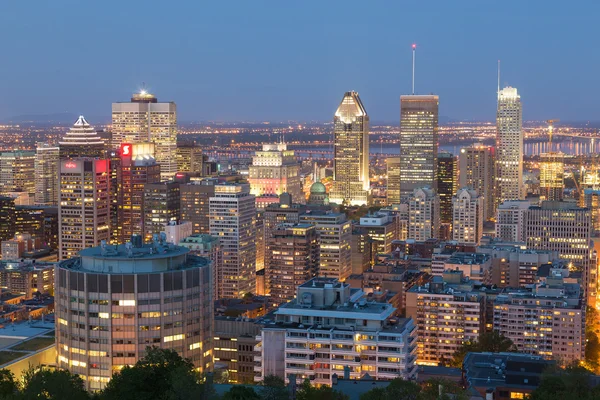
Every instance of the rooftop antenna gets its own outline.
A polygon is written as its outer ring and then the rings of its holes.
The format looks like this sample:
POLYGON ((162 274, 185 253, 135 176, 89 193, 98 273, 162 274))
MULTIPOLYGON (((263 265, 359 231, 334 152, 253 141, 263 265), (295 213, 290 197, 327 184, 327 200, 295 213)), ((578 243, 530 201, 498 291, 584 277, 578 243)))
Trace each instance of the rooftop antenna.
POLYGON ((415 66, 416 48, 416 44, 412 44, 412 95, 415 95, 415 66))
POLYGON ((499 98, 500 86, 500 60, 498 60, 497 69, 497 94, 499 98))

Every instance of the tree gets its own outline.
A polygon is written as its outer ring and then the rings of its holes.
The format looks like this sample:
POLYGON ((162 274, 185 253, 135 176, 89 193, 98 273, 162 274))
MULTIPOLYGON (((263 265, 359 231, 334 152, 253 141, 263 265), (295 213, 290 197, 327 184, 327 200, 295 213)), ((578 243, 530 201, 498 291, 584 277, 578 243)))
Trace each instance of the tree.
POLYGON ((590 384, 590 372, 576 364, 568 366, 564 369, 557 367, 552 368, 543 373, 540 384, 530 395, 529 399, 534 400, 552 400, 567 399, 592 400, 600 398, 600 386, 592 388, 590 384))
POLYGON ((299 400, 349 400, 349 396, 333 389, 329 386, 325 386, 315 387, 311 385, 309 380, 307 378, 299 388, 296 394, 296 399, 299 400))
POLYGON ((469 396, 465 390, 455 382, 447 379, 439 378, 433 378, 424 382, 422 386, 422 390, 418 398, 420 400, 436 400, 440 399, 447 400, 453 399, 454 400, 468 400, 469 396), (441 399, 440 396, 440 386, 441 388, 441 399))
POLYGON ((0 399, 7 399, 16 394, 18 390, 18 385, 12 372, 6 369, 2 369, 0 372, 0 399))
POLYGON ((24 381, 23 386, 18 398, 25 400, 86 400, 90 399, 90 395, 85 389, 83 380, 77 375, 72 374, 68 371, 62 370, 35 369, 31 367, 30 369, 24 372, 23 377, 24 381))
POLYGON ((518 350, 510 339, 497 331, 493 330, 492 332, 485 332, 480 335, 478 341, 468 341, 464 343, 454 355, 450 365, 458 368, 462 367, 462 364, 467 353, 472 352, 513 352, 518 350))
POLYGON ((228 391, 223 395, 222 400, 261 400, 261 398, 255 391, 252 387, 238 385, 234 386, 228 391))
POLYGON ((415 400, 419 399, 419 393, 421 392, 421 388, 417 383, 400 378, 396 378, 390 382, 390 384, 384 388, 374 388, 360 396, 360 400, 393 400, 397 399, 410 400, 415 400))
POLYGON ((277 376, 273 375, 269 375, 264 378, 262 385, 259 391, 262 400, 289 400, 289 393, 287 388, 283 379, 277 376))
POLYGON ((154 347, 147 347, 147 354, 132 367, 126 367, 112 377, 99 398, 106 400, 179 400, 202 397, 203 387, 199 382, 199 377, 190 361, 181 357, 176 351, 154 347))

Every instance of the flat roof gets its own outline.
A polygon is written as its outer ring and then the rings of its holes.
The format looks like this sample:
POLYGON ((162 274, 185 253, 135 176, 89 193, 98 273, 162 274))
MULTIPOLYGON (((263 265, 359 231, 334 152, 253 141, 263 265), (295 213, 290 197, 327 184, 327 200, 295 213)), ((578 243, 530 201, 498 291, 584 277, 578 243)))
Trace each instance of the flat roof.
POLYGON ((159 259, 182 255, 187 253, 191 250, 183 246, 167 245, 154 249, 152 245, 145 245, 140 248, 132 247, 132 255, 130 256, 125 245, 106 245, 106 250, 104 253, 101 246, 87 248, 80 251, 79 254, 82 257, 88 257, 98 259, 125 260, 138 259, 159 259))

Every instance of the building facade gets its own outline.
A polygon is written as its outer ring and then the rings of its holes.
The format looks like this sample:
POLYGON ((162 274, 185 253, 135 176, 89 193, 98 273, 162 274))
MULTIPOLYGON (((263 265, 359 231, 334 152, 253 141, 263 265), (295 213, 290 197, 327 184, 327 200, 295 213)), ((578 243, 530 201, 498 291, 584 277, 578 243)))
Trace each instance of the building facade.
POLYGON ((564 194, 564 154, 557 152, 549 152, 540 155, 540 200, 559 201, 563 200, 564 194))
POLYGON ((475 190, 462 188, 458 191, 452 200, 453 210, 453 227, 452 232, 453 240, 460 245, 479 245, 483 232, 483 220, 484 200, 483 196, 479 196, 475 190))
POLYGON ((444 224, 448 224, 452 223, 453 216, 452 212, 453 206, 453 197, 458 189, 457 182, 458 177, 457 160, 451 153, 445 152, 439 152, 437 160, 437 192, 439 196, 440 208, 440 223, 444 224))
POLYGON ((59 164, 59 147, 52 146, 47 143, 37 143, 34 165, 35 177, 35 194, 34 199, 36 204, 41 205, 57 206, 58 202, 59 184, 58 186, 59 164))
POLYGON ((143 199, 143 236, 145 242, 149 242, 153 239, 153 235, 159 235, 169 223, 180 221, 180 184, 172 181, 167 182, 151 183, 144 184, 143 199))
POLYGON ((17 150, 17 151, 0 152, 0 194, 5 195, 17 192, 22 192, 27 195, 35 193, 35 160, 36 156, 35 152, 17 150))
POLYGON ((386 202, 388 206, 396 204, 400 204, 401 199, 400 194, 400 157, 390 157, 386 159, 387 183, 386 198, 386 202))
POLYGON ((170 247, 160 241, 141 247, 132 247, 104 245, 83 250, 78 256, 61 262, 56 266, 56 338, 58 358, 57 366, 77 374, 83 379, 88 390, 99 390, 106 386, 112 375, 125 366, 134 364, 145 355, 148 345, 177 351, 182 357, 189 358, 200 372, 212 370, 213 306, 213 296, 209 259, 188 255, 188 250, 180 247, 170 247))
POLYGON ((527 200, 510 200, 499 203, 496 213, 496 220, 495 231, 496 239, 505 242, 525 242, 526 240, 524 226, 525 214, 531 205, 531 202, 527 200))
POLYGON ((370 203, 369 156, 369 117, 357 92, 346 92, 334 116, 334 181, 329 200, 333 203, 355 205, 364 205, 370 203))
POLYGON ((459 157, 459 187, 464 188, 470 188, 476 191, 479 196, 483 197, 484 201, 483 210, 484 217, 487 221, 495 216, 495 156, 494 158, 495 151, 492 146, 486 146, 481 143, 475 143, 474 145, 461 149, 459 157))
POLYGON ((523 198, 523 141, 522 118, 522 109, 521 100, 516 88, 510 87, 506 87, 498 92, 497 126, 496 147, 496 183, 497 197, 496 201, 499 203, 509 200, 518 200, 523 198))
POLYGON ((409 199, 408 215, 409 219, 408 224, 408 235, 407 239, 411 239, 417 241, 423 241, 437 237, 439 230, 440 223, 439 216, 439 198, 433 189, 426 187, 415 189, 409 199))
POLYGON ((105 159, 80 158, 63 160, 60 163, 59 226, 59 259, 64 260, 76 256, 78 252, 86 248, 97 246, 102 242, 110 240, 110 223, 109 208, 110 204, 109 189, 109 162, 105 159))
POLYGON ((98 133, 86 120, 84 116, 80 116, 74 124, 59 142, 60 156, 60 160, 84 157, 95 158, 106 158, 106 147, 104 139, 98 133))
POLYGON ((400 100, 400 188, 402 197, 410 197, 415 189, 427 186, 437 191, 437 175, 439 100, 439 95, 403 95, 400 100))

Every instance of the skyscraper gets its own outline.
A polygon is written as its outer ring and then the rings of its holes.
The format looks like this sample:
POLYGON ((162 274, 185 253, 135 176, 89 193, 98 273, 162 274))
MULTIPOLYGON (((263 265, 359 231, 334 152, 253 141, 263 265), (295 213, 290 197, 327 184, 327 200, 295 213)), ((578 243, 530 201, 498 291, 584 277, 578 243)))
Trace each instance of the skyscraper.
POLYGON ((330 197, 330 202, 341 204, 360 205, 368 204, 370 200, 369 159, 369 117, 357 92, 346 92, 334 116, 334 182, 330 197))
POLYGON ((0 194, 8 194, 12 192, 23 192, 27 194, 31 194, 35 193, 35 153, 30 151, 10 151, 0 153, 0 194))
POLYGON ((452 231, 454 240, 460 245, 479 245, 483 232, 483 206, 484 198, 478 195, 476 191, 472 189, 461 188, 453 198, 453 227, 452 231))
POLYGON ((113 140, 116 144, 129 143, 151 142, 155 143, 155 157, 157 162, 161 167, 161 180, 169 180, 173 178, 177 171, 176 147, 177 141, 177 117, 176 104, 172 102, 159 102, 155 96, 144 91, 133 95, 130 103, 112 103, 112 122, 113 140))
POLYGON ((217 288, 216 299, 227 298, 239 298, 248 293, 255 293, 256 285, 256 220, 255 197, 250 194, 250 188, 248 184, 220 184, 215 186, 215 195, 209 199, 210 234, 219 238, 222 249, 222 258, 221 269, 216 272, 217 288))
POLYGON ((531 202, 527 200, 508 200, 498 205, 496 213, 496 222, 495 226, 496 234, 496 238, 505 242, 525 242, 526 239, 524 227, 525 214, 531 205, 531 202))
POLYGON ((402 197, 410 197, 416 188, 427 186, 437 192, 437 183, 438 121, 439 95, 403 95, 400 99, 401 105, 400 114, 400 189, 402 197))
POLYGON ((105 158, 105 144, 104 140, 92 126, 87 122, 85 118, 81 115, 70 129, 59 142, 60 154, 60 159, 66 159, 82 157, 101 158, 105 158))
POLYGON ((149 242, 152 240, 154 235, 159 235, 163 232, 166 225, 180 220, 180 184, 172 181, 166 181, 157 183, 147 183, 144 185, 143 200, 143 227, 144 241, 149 242))
POLYGON ((79 251, 89 247, 99 246, 103 240, 108 241, 110 237, 109 203, 110 199, 109 192, 109 161, 105 159, 77 158, 60 161, 59 227, 59 259, 64 260, 76 256, 79 251))
MULTIPOLYGON (((130 240, 132 234, 140 235, 144 235, 144 189, 146 184, 158 183, 160 180, 160 167, 156 162, 153 156, 154 152, 154 145, 150 143, 143 144, 140 143, 136 144, 121 144, 121 161, 117 179, 118 183, 118 220, 117 225, 118 231, 118 243, 123 244, 130 240)), ((149 203, 149 207, 154 206, 149 203)))
POLYGON ((548 152, 540 155, 540 200, 558 201, 563 200, 564 184, 564 164, 563 160, 564 156, 561 152, 548 152))
POLYGON ((446 152, 439 152, 437 159, 437 180, 440 209, 440 222, 443 223, 448 224, 452 222, 452 199, 458 188, 457 185, 457 161, 453 154, 446 152))
POLYGON ((176 153, 177 169, 178 172, 188 172, 197 173, 203 176, 204 170, 203 166, 204 156, 202 153, 202 149, 200 146, 193 143, 187 144, 178 144, 176 153))
POLYGON ((400 157, 390 157, 386 159, 387 180, 386 201, 386 205, 400 204, 400 157))
POLYGON ((52 146, 47 143, 37 143, 34 166, 35 174, 35 203, 39 205, 57 205, 59 189, 58 188, 59 154, 59 147, 52 146))
POLYGON ((192 234, 207 234, 210 232, 209 213, 209 199, 214 196, 216 180, 212 179, 206 179, 180 184, 180 195, 181 221, 190 221, 192 224, 192 234))
POLYGON ((494 148, 490 146, 485 146, 481 143, 475 143, 474 145, 461 149, 459 157, 459 187, 464 188, 472 188, 484 199, 483 212, 486 220, 494 216, 495 199, 494 192, 494 174, 495 170, 494 155, 494 148))
POLYGON ((496 147, 496 176, 497 204, 507 200, 517 200, 523 198, 523 141, 522 118, 522 106, 520 98, 516 88, 510 87, 506 87, 498 92, 497 126, 496 147))
POLYGON ((436 238, 438 234, 440 225, 439 218, 439 198, 433 189, 425 187, 414 189, 413 193, 409 198, 409 208, 408 213, 409 217, 408 228, 408 239, 412 239, 416 241, 424 241, 432 238, 436 238))
POLYGON ((302 190, 302 184, 300 178, 300 164, 296 159, 293 150, 289 150, 284 142, 275 144, 263 144, 262 151, 257 151, 252 159, 252 163, 249 167, 248 181, 250 185, 250 193, 257 197, 265 195, 278 196, 284 193, 289 193, 296 202, 301 203, 305 203, 305 197, 302 190))

